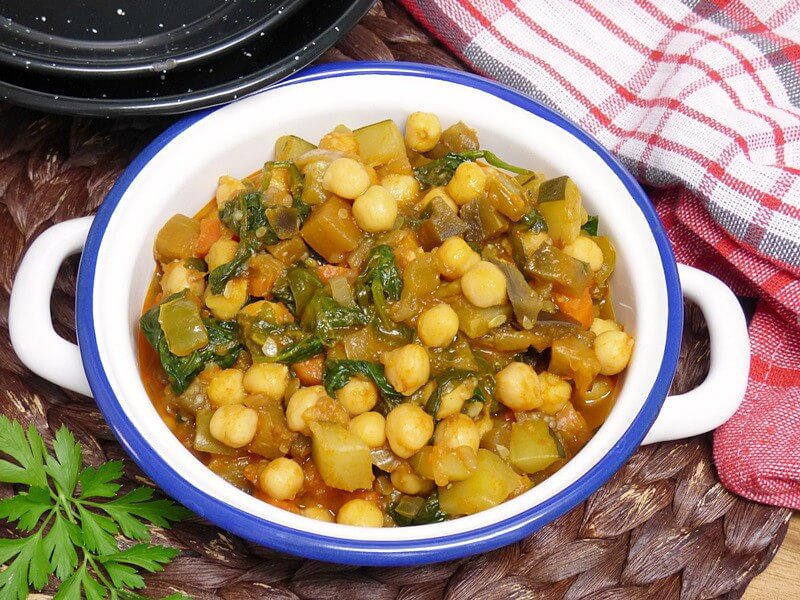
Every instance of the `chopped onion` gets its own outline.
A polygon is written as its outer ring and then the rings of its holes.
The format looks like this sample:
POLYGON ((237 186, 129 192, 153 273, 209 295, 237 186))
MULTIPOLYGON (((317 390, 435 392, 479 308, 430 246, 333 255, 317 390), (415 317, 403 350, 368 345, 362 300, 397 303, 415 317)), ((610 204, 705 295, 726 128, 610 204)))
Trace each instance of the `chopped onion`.
POLYGON ((355 306, 355 303, 352 290, 350 284, 344 276, 338 275, 331 278, 329 282, 333 299, 343 306, 350 307, 355 306))
POLYGON ((384 472, 391 473, 401 465, 401 460, 385 447, 371 449, 372 463, 384 472))

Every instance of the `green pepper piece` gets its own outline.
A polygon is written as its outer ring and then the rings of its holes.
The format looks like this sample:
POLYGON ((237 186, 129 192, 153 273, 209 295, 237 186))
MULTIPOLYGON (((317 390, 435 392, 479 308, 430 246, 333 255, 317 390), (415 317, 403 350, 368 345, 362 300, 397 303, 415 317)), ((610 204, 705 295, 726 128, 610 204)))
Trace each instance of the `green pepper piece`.
POLYGON ((201 318, 197 304, 185 298, 179 298, 160 305, 159 318, 159 323, 166 339, 170 351, 177 356, 186 356, 208 344, 209 339, 207 330, 201 318))

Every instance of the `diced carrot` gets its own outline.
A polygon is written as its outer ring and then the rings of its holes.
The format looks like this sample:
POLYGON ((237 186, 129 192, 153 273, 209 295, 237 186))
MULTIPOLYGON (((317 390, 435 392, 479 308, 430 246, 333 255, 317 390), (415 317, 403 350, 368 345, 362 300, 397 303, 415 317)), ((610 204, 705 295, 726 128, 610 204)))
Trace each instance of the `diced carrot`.
POLYGON ((221 224, 218 216, 215 214, 211 216, 201 219, 200 224, 200 233, 196 241, 195 250, 198 256, 203 257, 207 254, 211 247, 221 236, 221 224))
POLYGON ((302 385, 310 386, 311 385, 318 385, 322 384, 323 370, 323 356, 316 356, 305 361, 293 364, 292 368, 302 385))
POLYGON ((584 329, 589 329, 593 320, 593 304, 589 289, 587 287, 580 296, 573 296, 562 294, 554 294, 555 303, 564 314, 578 322, 584 329))
POLYGON ((317 267, 317 275, 323 283, 327 283, 332 278, 338 275, 341 276, 347 276, 350 270, 345 267, 327 264, 325 265, 321 265, 317 267))

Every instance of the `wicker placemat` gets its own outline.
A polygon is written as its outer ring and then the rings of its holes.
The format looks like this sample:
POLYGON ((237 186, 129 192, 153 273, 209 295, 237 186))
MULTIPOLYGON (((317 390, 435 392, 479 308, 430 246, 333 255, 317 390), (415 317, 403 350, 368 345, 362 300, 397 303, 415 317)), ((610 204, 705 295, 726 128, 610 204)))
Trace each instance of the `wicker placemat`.
MULTIPOLYGON (((713 468, 709 436, 646 447, 585 503, 524 541, 474 558, 416 568, 352 568, 303 560, 258 547, 198 520, 186 522, 169 531, 154 531, 155 540, 184 550, 164 573, 149 578, 149 594, 180 590, 196 598, 248 599, 253 598, 364 600, 507 599, 602 599, 739 598, 751 579, 765 568, 779 547, 788 525, 789 511, 760 505, 734 496, 723 489, 713 468)), ((161 131, 170 120, 123 121, 55 117, 0 105, 0 382, 0 414, 34 425, 47 438, 65 422, 80 440, 92 465, 124 455, 91 400, 53 386, 29 373, 11 351, 7 329, 8 299, 14 272, 27 243, 50 224, 93 212, 123 169, 140 148, 161 131)), ((409 60, 464 68, 460 63, 429 39, 395 3, 381 2, 323 60, 409 60)), ((690 307, 675 391, 687 390, 703 379, 707 365, 707 337, 702 317, 690 307)), ((64 264, 52 300, 55 329, 74 340, 73 305, 77 258, 64 264)), ((128 459, 125 477, 152 485, 128 459)), ((0 485, 0 499, 12 491, 0 485)), ((11 535, 0 523, 0 538, 11 535)))

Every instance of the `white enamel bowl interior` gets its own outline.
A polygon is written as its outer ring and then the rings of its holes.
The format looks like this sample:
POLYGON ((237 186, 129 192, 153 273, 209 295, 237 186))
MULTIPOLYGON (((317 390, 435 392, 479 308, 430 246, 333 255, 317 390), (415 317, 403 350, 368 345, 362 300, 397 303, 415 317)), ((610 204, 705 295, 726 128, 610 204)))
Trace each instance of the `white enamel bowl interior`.
POLYGON ((102 365, 124 413, 184 480, 229 504, 271 522, 332 537, 361 540, 413 540, 459 533, 502 521, 553 496, 584 474, 617 443, 646 399, 659 369, 666 341, 666 288, 658 251, 648 225, 623 184, 599 156, 566 131, 514 105, 477 89, 437 80, 397 75, 358 75, 296 83, 245 99, 209 114, 178 135, 145 166, 130 185, 111 218, 99 250, 93 295, 94 323, 102 365), (490 149, 511 163, 527 166, 553 176, 568 174, 580 187, 588 212, 599 215, 601 232, 612 237, 618 256, 613 288, 618 318, 639 341, 617 402, 606 422, 584 449, 556 474, 523 495, 477 515, 419 527, 378 530, 317 522, 276 508, 243 493, 216 476, 188 452, 162 423, 139 380, 136 351, 137 323, 153 271, 152 242, 161 225, 174 213, 195 214, 214 194, 217 179, 222 173, 242 177, 259 169, 264 161, 272 158, 275 138, 288 132, 315 141, 340 122, 354 128, 390 117, 402 127, 408 114, 419 109, 438 114, 445 126, 462 119, 478 131, 482 148, 490 149))

